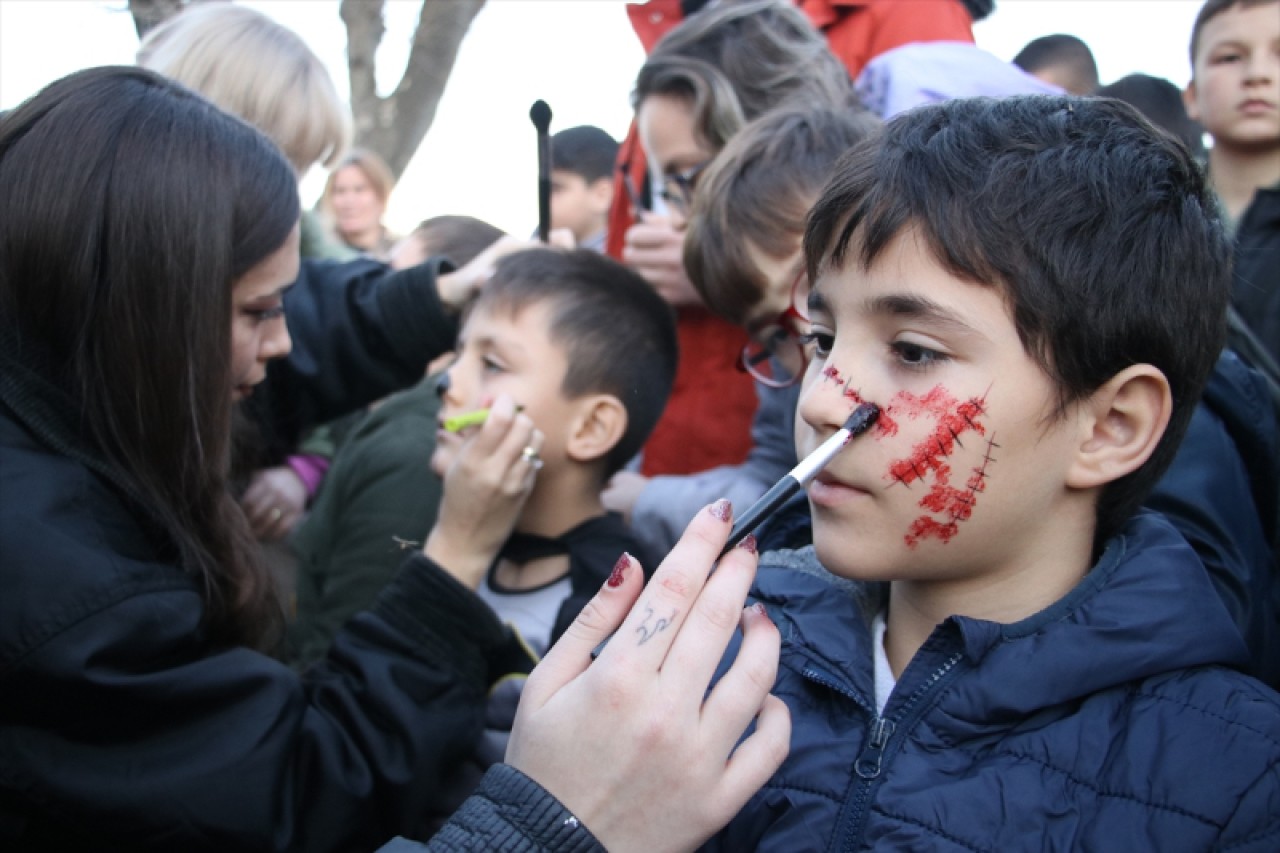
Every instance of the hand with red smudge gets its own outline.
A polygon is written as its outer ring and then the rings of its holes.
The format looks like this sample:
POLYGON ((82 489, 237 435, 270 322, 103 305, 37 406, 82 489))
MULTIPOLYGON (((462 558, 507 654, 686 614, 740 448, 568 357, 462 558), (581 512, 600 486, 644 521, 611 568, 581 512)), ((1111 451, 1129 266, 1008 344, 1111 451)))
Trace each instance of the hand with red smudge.
POLYGON ((609 851, 693 849, 725 825, 780 766, 789 748, 790 720, 786 705, 769 693, 776 676, 781 635, 761 607, 742 608, 757 566, 752 537, 726 555, 709 579, 708 574, 731 529, 728 501, 720 501, 698 513, 646 587, 636 560, 623 554, 613 574, 529 677, 519 707, 505 760, 554 794, 609 851), (733 664, 708 695, 707 688, 734 631, 741 625, 743 640, 733 664), (612 633, 612 638, 593 663, 591 651, 612 633), (757 728, 739 742, 753 719, 757 728))
POLYGON ((673 307, 685 305, 703 305, 703 300, 691 283, 683 265, 684 231, 675 229, 668 218, 647 212, 641 212, 641 221, 631 226, 626 232, 623 253, 623 261, 648 281, 661 296, 673 307))
POLYGON ((290 533, 299 522, 306 508, 308 497, 307 486, 291 467, 285 465, 256 471, 240 502, 255 537, 262 541, 274 541, 282 539, 290 533))
POLYGON ((640 495, 649 482, 649 478, 633 471, 624 470, 614 474, 601 494, 601 499, 606 509, 621 514, 629 524, 631 519, 631 514, 640 495))
POLYGON ((502 394, 491 406, 488 418, 462 445, 445 476, 438 517, 424 546, 424 554, 472 590, 477 588, 502 545, 510 535, 536 481, 537 469, 523 452, 526 447, 539 451, 544 437, 527 415, 517 413, 514 400, 502 394))

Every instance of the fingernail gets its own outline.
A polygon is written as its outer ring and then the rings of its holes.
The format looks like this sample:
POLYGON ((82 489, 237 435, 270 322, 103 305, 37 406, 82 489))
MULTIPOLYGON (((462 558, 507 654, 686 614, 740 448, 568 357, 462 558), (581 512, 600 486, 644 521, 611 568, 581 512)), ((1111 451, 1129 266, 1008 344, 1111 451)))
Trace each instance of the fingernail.
POLYGON ((630 564, 630 555, 624 552, 618 559, 613 568, 611 573, 606 582, 607 586, 611 588, 617 588, 623 583, 626 570, 630 564))
POLYGON ((730 520, 732 515, 732 503, 727 499, 721 498, 708 507, 709 512, 718 519, 726 522, 730 520))
POLYGON ((756 537, 752 534, 748 534, 735 546, 752 554, 758 553, 758 545, 756 537))

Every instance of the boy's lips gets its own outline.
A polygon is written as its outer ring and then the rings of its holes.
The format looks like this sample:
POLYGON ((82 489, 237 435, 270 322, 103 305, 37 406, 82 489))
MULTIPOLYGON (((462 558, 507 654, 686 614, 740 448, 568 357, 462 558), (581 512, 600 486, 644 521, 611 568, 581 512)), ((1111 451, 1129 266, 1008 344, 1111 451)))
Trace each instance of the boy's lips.
POLYGON ((1239 108, 1242 112, 1251 115, 1276 111, 1276 104, 1265 99, 1257 98, 1252 98, 1242 102, 1239 108))
POLYGON ((810 500, 817 505, 831 507, 847 501, 871 495, 870 491, 852 483, 844 481, 827 471, 823 471, 809 484, 808 491, 810 500))

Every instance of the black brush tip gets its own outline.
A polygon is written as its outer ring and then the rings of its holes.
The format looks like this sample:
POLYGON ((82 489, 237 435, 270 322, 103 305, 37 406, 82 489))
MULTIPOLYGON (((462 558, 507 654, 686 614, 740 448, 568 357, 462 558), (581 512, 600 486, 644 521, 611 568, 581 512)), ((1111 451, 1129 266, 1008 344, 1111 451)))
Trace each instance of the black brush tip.
POLYGON ((850 431, 850 439, 857 436, 864 432, 876 422, 880 413, 879 407, 872 403, 863 403, 856 408, 845 423, 844 428, 850 431))
POLYGON ((533 103, 530 110, 530 118, 539 133, 546 133, 549 128, 552 116, 552 112, 548 104, 544 101, 540 99, 533 103))

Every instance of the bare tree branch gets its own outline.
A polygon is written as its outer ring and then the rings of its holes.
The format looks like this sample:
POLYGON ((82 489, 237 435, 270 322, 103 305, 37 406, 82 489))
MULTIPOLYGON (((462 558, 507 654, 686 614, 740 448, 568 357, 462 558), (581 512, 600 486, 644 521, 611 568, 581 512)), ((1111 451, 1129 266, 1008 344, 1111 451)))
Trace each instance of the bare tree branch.
POLYGON ((143 38, 149 30, 181 11, 186 4, 187 0, 128 0, 128 8, 133 18, 139 39, 143 38))
POLYGON ((384 158, 397 178, 401 175, 430 127, 462 42, 471 23, 486 0, 424 0, 404 73, 395 90, 385 98, 377 96, 375 74, 377 48, 385 31, 383 23, 383 0, 342 0, 340 13, 348 31, 348 65, 356 143, 374 151, 384 158))
POLYGON ((348 43, 347 52, 350 93, 357 140, 361 139, 368 130, 376 125, 376 111, 379 100, 376 88, 376 53, 385 32, 383 17, 385 0, 341 0, 339 12, 347 31, 348 43))

